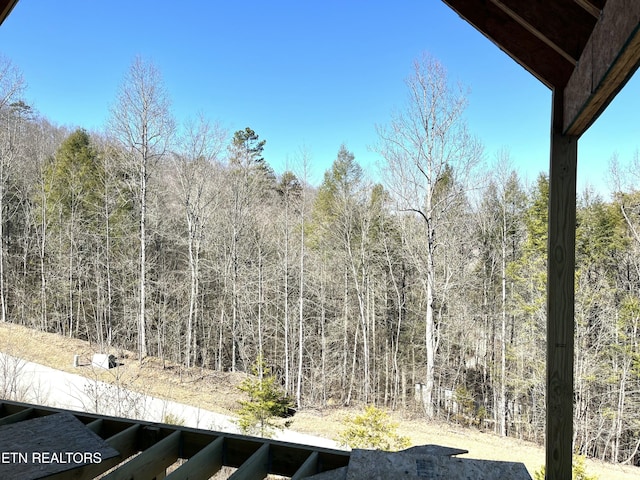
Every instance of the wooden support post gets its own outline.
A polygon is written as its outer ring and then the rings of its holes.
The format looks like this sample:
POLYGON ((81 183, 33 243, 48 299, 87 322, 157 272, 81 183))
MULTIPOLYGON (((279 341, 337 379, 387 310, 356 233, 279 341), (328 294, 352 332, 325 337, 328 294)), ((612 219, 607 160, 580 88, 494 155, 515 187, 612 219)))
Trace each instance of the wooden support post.
POLYGON ((546 416, 546 480, 570 480, 572 476, 573 405, 574 325, 574 298, 576 207, 577 136, 562 135, 563 115, 563 91, 554 91, 549 186, 547 307, 547 369, 546 416))

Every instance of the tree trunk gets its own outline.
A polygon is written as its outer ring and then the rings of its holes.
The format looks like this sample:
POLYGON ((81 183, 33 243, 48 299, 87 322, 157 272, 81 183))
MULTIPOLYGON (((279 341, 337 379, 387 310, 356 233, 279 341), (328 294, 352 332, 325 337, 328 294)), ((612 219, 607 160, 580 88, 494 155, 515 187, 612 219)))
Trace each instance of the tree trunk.
POLYGON ((305 264, 304 260, 305 254, 305 243, 304 228, 305 216, 304 211, 305 205, 304 190, 303 193, 301 212, 301 231, 300 248, 299 281, 298 316, 298 366, 296 386, 296 404, 298 408, 302 408, 302 402, 301 398, 302 392, 303 368, 304 340, 304 272, 305 264))
POLYGON ((426 325, 425 334, 426 356, 426 364, 425 387, 423 390, 423 404, 426 414, 429 418, 433 418, 435 413, 434 408, 433 396, 435 380, 435 328, 433 302, 432 280, 431 279, 432 273, 430 272, 427 279, 426 286, 426 301, 427 303, 425 315, 425 321, 426 325))
POLYGON ((145 154, 140 167, 140 198, 141 202, 140 209, 140 236, 139 240, 140 250, 139 273, 139 303, 138 326, 138 353, 140 362, 148 356, 146 336, 146 245, 146 231, 147 209, 147 168, 145 154))
POLYGON ((501 246, 502 253, 501 260, 501 298, 502 302, 501 309, 501 334, 500 339, 501 343, 500 358, 500 390, 498 410, 500 434, 503 436, 507 436, 506 409, 506 342, 507 306, 506 302, 507 298, 507 273, 506 269, 507 263, 507 222, 505 209, 503 209, 502 239, 501 246))

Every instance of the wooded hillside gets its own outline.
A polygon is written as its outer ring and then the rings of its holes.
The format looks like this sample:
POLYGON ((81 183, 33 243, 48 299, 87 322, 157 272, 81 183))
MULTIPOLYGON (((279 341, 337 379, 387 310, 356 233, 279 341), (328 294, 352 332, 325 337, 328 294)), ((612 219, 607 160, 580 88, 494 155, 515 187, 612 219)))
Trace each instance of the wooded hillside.
MULTIPOLYGON (((0 76, 0 320, 93 341, 100 350, 128 349, 180 363, 222 370, 248 371, 256 358, 264 358, 299 407, 331 404, 376 404, 399 410, 413 404, 417 394, 427 417, 438 416, 542 443, 544 434, 546 237, 548 180, 541 174, 534 185, 524 185, 503 151, 489 170, 477 168, 484 157, 479 142, 467 131, 464 121, 465 93, 449 85, 444 68, 431 58, 423 58, 407 82, 409 97, 406 107, 381 129, 377 150, 384 160, 379 177, 363 170, 347 145, 336 146, 336 157, 318 187, 309 184, 311 160, 302 152, 293 171, 275 173, 270 167, 265 141, 249 127, 231 134, 203 118, 182 126, 175 125, 159 71, 141 59, 135 61, 125 79, 103 134, 55 127, 23 101, 21 73, 5 60, 0 76)), ((640 463, 640 168, 637 158, 628 171, 612 162, 616 191, 609 201, 585 191, 579 201, 577 241, 576 308, 575 444, 577 452, 615 462, 640 463)))

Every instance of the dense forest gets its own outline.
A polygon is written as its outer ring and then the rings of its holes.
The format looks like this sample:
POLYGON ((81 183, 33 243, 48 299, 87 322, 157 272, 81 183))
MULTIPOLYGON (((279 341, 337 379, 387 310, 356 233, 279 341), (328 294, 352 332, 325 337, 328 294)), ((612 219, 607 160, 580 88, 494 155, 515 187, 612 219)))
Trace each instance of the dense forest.
MULTIPOLYGON (((265 140, 249 127, 230 134, 205 117, 177 126, 160 73, 152 64, 136 58, 123 81, 103 133, 56 127, 24 100, 24 81, 18 69, 2 58, 0 81, 0 320, 88 340, 103 351, 129 350, 186 367, 247 372, 258 357, 264 358, 298 407, 358 404, 373 404, 394 409, 419 408, 426 417, 446 418, 513 436, 543 442, 545 418, 545 306, 548 179, 542 173, 532 185, 524 185, 503 151, 490 168, 480 168, 487 155, 464 123, 465 91, 449 84, 444 67, 427 56, 416 62, 407 83, 408 104, 380 128, 376 151, 383 160, 379 175, 364 171, 347 145, 336 145, 336 156, 319 185, 310 185, 311 158, 302 150, 292 171, 274 172, 265 153, 265 140)), ((586 191, 579 198, 576 267, 575 448, 580 453, 614 462, 640 464, 640 170, 637 158, 627 169, 612 161, 612 179, 619 181, 610 201, 586 191)))

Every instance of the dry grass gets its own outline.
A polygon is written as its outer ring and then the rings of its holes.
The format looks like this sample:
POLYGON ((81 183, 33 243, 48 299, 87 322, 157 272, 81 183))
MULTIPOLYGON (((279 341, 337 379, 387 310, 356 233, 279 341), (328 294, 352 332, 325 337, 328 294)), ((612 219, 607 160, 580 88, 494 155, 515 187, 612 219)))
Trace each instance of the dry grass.
POLYGON ((196 368, 186 369, 150 356, 140 364, 134 353, 121 350, 100 353, 114 354, 121 365, 116 369, 109 370, 93 369, 88 366, 94 353, 98 353, 97 347, 84 341, 37 331, 10 323, 0 323, 0 351, 37 363, 68 372, 112 383, 118 380, 125 386, 156 397, 196 406, 219 413, 232 415, 237 406, 239 395, 237 387, 246 375, 238 373, 224 373, 196 368), (73 367, 74 354, 80 356, 80 368, 73 367))
MULTIPOLYGON (((123 365, 117 369, 129 388, 133 388, 150 395, 200 407, 215 412, 231 415, 236 408, 240 393, 237 388, 245 375, 197 369, 185 369, 150 357, 140 364, 132 352, 115 351, 110 353, 116 355, 123 365)), ((470 452, 467 456, 474 458, 523 462, 532 473, 544 463, 544 449, 535 444, 446 423, 429 423, 415 416, 394 414, 394 419, 398 424, 398 433, 409 437, 414 445, 435 444, 465 449, 470 452)), ((86 364, 97 349, 87 342, 36 331, 13 324, 0 324, 0 350, 27 360, 72 373, 90 376, 97 375, 100 380, 114 381, 113 371, 96 372, 93 368, 73 368, 73 355, 80 355, 81 362, 86 364)), ((331 408, 322 410, 308 409, 298 412, 294 418, 292 428, 301 432, 334 439, 342 428, 344 418, 355 413, 355 409, 331 408)), ((640 469, 626 466, 614 466, 600 462, 587 460, 587 472, 599 475, 600 480, 625 480, 640 479, 640 469)))

